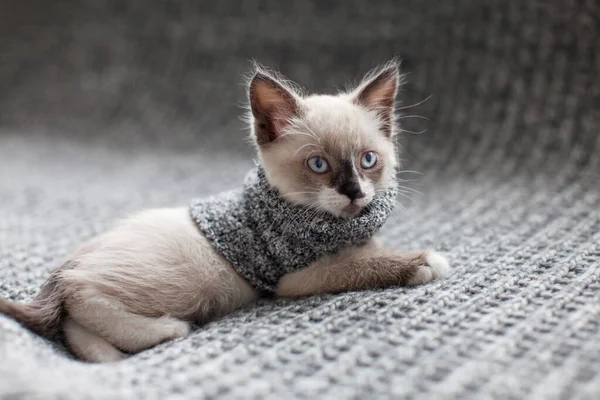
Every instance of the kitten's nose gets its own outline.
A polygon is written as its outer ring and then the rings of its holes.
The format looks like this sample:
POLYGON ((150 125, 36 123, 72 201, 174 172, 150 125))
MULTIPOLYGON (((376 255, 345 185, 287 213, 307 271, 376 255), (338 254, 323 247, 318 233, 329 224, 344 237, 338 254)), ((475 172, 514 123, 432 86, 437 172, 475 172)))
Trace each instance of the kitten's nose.
POLYGON ((345 195, 352 201, 356 200, 354 199, 359 199, 364 197, 365 195, 361 190, 359 185, 356 183, 352 183, 344 185, 338 189, 340 193, 345 195))

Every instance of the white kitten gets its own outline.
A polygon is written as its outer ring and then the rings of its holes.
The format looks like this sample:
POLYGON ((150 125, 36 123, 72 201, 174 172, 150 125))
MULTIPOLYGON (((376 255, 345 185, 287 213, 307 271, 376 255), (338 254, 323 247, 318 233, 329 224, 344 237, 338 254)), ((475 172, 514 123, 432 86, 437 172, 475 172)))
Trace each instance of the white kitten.
MULTIPOLYGON (((201 323, 232 311, 259 298, 260 294, 213 246, 200 231, 186 208, 147 210, 120 222, 112 229, 86 243, 69 256, 63 265, 54 271, 31 304, 18 304, 0 298, 0 312, 11 316, 34 331, 49 337, 63 333, 74 353, 82 359, 94 362, 115 361, 165 341, 186 336, 189 332, 189 323, 201 323)), ((259 67, 249 85, 252 136, 269 183, 290 203, 304 205, 345 219, 357 215, 393 182, 397 160, 392 139, 395 133, 394 102, 399 83, 398 65, 392 62, 370 73, 355 91, 334 96, 300 96, 280 77, 259 67)), ((446 260, 438 254, 425 251, 401 253, 380 248, 372 240, 365 244, 322 257, 305 268, 285 275, 277 285, 276 294, 280 296, 298 296, 363 288, 421 284, 448 275, 449 269, 446 260)))

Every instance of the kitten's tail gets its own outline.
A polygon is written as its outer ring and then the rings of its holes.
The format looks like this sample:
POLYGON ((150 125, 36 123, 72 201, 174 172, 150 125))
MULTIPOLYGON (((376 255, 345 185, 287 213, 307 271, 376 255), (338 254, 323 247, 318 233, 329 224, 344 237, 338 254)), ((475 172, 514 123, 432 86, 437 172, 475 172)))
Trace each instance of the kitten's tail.
POLYGON ((49 338, 53 338, 59 331, 64 314, 63 301, 63 297, 58 284, 58 278, 54 275, 43 285, 39 293, 31 303, 22 303, 12 302, 4 298, 0 297, 0 313, 4 314, 14 319, 30 330, 42 336, 49 338))

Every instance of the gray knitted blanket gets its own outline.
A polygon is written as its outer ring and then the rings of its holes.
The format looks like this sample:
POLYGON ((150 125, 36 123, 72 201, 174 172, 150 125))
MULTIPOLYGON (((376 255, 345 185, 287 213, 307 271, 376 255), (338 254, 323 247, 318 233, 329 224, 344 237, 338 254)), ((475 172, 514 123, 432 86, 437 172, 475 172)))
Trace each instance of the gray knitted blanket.
POLYGON ((240 76, 248 70, 250 58, 277 68, 312 91, 329 92, 359 78, 364 71, 398 53, 409 81, 400 94, 403 132, 398 138, 403 163, 398 207, 381 232, 387 246, 398 248, 434 248, 446 253, 454 269, 450 278, 419 287, 371 290, 293 300, 265 300, 198 329, 187 339, 166 343, 114 365, 88 365, 67 357, 60 344, 47 342, 0 315, 0 399, 50 399, 325 398, 464 399, 599 399, 600 395, 600 5, 588 0, 470 1, 466 0, 280 1, 112 0, 44 1, 23 0, 0 9, 0 294, 22 301, 32 297, 53 268, 78 244, 108 227, 117 218, 144 208, 187 204, 198 193, 215 194, 238 187, 240 178, 252 165, 253 150, 247 144, 238 106, 245 95, 240 76))
POLYGON ((256 288, 273 293, 280 278, 287 274, 307 267, 322 256, 335 253, 348 247, 363 244, 379 231, 395 207, 397 194, 395 185, 391 185, 389 190, 375 197, 369 205, 356 217, 345 219, 322 213, 316 213, 310 208, 291 204, 281 196, 278 190, 271 186, 261 166, 250 171, 245 177, 242 189, 229 191, 204 199, 194 200, 190 207, 190 215, 215 248, 234 266, 236 270, 256 288))

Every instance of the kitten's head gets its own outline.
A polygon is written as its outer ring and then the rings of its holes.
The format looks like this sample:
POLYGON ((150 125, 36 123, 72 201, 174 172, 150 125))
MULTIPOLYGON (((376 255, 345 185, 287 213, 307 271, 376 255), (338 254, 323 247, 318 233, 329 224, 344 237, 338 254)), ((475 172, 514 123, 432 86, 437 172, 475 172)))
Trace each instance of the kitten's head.
POLYGON ((282 77, 261 67, 257 67, 249 85, 250 116, 252 137, 257 146, 260 159, 270 184, 277 188, 285 199, 295 204, 301 204, 342 217, 354 216, 370 203, 376 195, 385 192, 393 182, 397 160, 393 138, 395 131, 394 103, 400 80, 398 62, 391 62, 367 74, 355 90, 337 95, 316 95, 304 96, 282 77))

